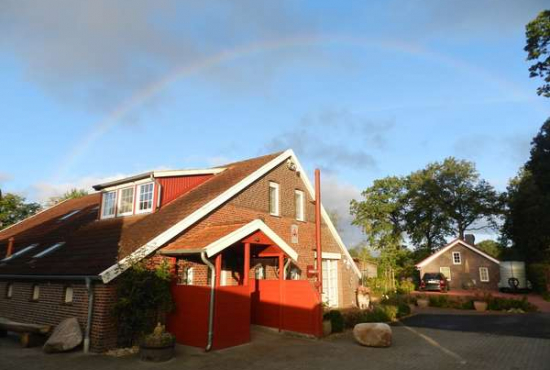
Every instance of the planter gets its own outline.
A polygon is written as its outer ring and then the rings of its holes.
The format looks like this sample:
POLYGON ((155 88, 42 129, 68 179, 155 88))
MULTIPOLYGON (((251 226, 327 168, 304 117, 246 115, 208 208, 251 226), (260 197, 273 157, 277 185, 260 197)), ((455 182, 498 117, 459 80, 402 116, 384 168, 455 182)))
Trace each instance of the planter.
POLYGON ((332 332, 332 328, 331 321, 329 320, 323 320, 323 336, 327 336, 331 334, 332 332))
POLYGON ((487 302, 481 301, 475 301, 473 302, 475 310, 481 312, 485 312, 487 309, 487 302))
POLYGON ((419 298, 421 299, 417 299, 417 304, 419 308, 425 308, 429 307, 429 300, 427 299, 419 298))
POLYGON ((174 353, 175 343, 173 342, 164 346, 147 346, 143 344, 140 347, 139 356, 142 361, 155 362, 164 362, 169 360, 174 357, 174 353))

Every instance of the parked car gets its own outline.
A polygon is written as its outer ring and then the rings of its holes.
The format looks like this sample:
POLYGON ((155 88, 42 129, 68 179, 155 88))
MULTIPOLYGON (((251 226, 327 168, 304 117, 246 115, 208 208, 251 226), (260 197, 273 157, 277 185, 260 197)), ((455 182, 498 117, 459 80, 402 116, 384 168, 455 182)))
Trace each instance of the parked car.
POLYGON ((447 280, 445 276, 441 273, 425 273, 422 278, 420 284, 420 290, 447 292, 449 289, 449 285, 447 280))

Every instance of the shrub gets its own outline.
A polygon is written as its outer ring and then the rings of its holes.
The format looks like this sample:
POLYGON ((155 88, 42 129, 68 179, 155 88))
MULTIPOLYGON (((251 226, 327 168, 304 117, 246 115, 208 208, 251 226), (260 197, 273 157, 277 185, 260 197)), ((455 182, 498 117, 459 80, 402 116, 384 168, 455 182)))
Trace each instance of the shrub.
POLYGON ((532 312, 537 310, 537 307, 532 304, 528 301, 526 297, 524 297, 520 300, 511 298, 506 298, 494 297, 488 301, 488 310, 498 311, 514 309, 520 309, 526 312, 532 312))
POLYGON ((331 310, 323 315, 324 319, 327 319, 331 321, 332 331, 333 333, 338 332, 343 332, 344 328, 344 318, 341 312, 337 310, 331 310))
POLYGON ((540 294, 548 291, 548 279, 547 277, 549 266, 544 264, 538 263, 528 265, 528 280, 532 283, 534 291, 540 294))
POLYGON ((443 295, 440 295, 436 296, 430 296, 429 299, 429 304, 431 307, 444 308, 451 308, 451 305, 447 296, 443 295))
POLYGON ((398 311, 397 312, 397 318, 400 318, 409 315, 411 312, 410 306, 406 303, 399 303, 397 307, 398 311))
POLYGON ((545 292, 542 294, 542 298, 546 301, 550 302, 550 292, 545 292))
POLYGON ((399 284, 397 290, 398 293, 405 294, 409 294, 415 290, 415 285, 412 281, 406 280, 402 280, 399 284))
POLYGON ((363 322, 362 320, 366 313, 358 308, 349 308, 347 309, 341 310, 341 313, 343 317, 344 323, 344 327, 347 328, 354 328, 356 324, 363 322))

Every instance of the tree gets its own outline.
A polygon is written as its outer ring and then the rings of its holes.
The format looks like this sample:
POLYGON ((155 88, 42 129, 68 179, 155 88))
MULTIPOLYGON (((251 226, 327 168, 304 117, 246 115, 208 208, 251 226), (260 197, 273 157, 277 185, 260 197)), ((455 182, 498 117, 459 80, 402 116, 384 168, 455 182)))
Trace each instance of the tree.
POLYGON ((79 198, 88 195, 88 191, 87 191, 83 189, 72 188, 64 193, 63 195, 54 197, 50 197, 48 201, 46 202, 48 206, 53 206, 65 200, 79 198))
POLYGON ((406 200, 406 196, 405 179, 398 177, 388 177, 375 181, 373 185, 365 190, 362 194, 364 201, 351 200, 350 212, 354 217, 352 224, 361 227, 367 237, 368 243, 372 248, 379 250, 389 249, 400 247, 403 239, 404 225, 404 215, 406 200))
POLYGON ((426 168, 415 172, 408 176, 406 181, 408 206, 405 215, 406 224, 405 228, 409 237, 414 245, 419 249, 424 249, 427 254, 431 254, 445 244, 445 238, 451 235, 453 231, 452 226, 452 221, 439 201, 440 189, 438 185, 437 173, 433 165, 426 168))
POLYGON ((14 224, 34 214, 40 210, 41 206, 37 203, 26 203, 25 198, 15 194, 8 193, 0 197, 0 230, 14 224))
POLYGON ((529 67, 530 78, 541 77, 545 83, 537 89, 537 94, 546 97, 550 97, 550 54, 548 48, 550 44, 550 10, 546 10, 539 13, 537 17, 526 26, 526 45, 524 49, 528 54, 527 61, 535 61, 535 63, 529 67))
POLYGON ((481 179, 473 163, 449 157, 441 163, 435 163, 428 165, 428 169, 435 172, 437 192, 437 201, 446 215, 450 218, 457 237, 464 239, 466 230, 479 230, 487 228, 487 224, 475 228, 471 226, 476 222, 484 220, 489 225, 496 228, 496 219, 502 212, 502 205, 501 198, 489 183, 481 179))
POLYGON ((342 232, 341 225, 341 217, 337 210, 335 209, 330 209, 326 211, 333 225, 338 232, 342 232))
POLYGON ((497 259, 501 259, 502 249, 503 249, 501 245, 497 242, 493 240, 485 240, 478 243, 477 243, 475 247, 493 257, 497 259))
POLYGON ((539 132, 532 141, 531 155, 524 168, 520 170, 518 176, 511 180, 507 190, 507 206, 505 222, 502 229, 503 235, 507 240, 512 242, 512 248, 519 252, 528 262, 543 261, 550 261, 550 178, 549 174, 550 148, 550 119, 544 123, 539 132))

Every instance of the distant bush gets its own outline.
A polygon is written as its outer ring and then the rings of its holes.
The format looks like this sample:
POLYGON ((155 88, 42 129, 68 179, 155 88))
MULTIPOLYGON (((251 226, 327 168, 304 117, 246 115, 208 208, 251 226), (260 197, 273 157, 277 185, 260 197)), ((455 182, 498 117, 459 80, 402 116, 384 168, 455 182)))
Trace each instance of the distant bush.
POLYGON ((331 321, 332 331, 333 332, 342 332, 344 329, 344 318, 341 312, 337 310, 331 310, 323 315, 324 319, 327 319, 331 321))
POLYGON ((397 314, 397 318, 401 318, 410 314, 411 313, 411 309, 408 303, 399 303, 397 307, 398 309, 397 314))
POLYGON ((344 327, 350 329, 354 328, 356 324, 361 323, 365 315, 365 311, 358 308, 350 308, 341 310, 344 322, 344 327))
POLYGON ((528 265, 528 280, 532 283, 534 291, 540 294, 548 291, 548 274, 549 266, 545 264, 536 263, 528 265))
POLYGON ((404 280, 400 282, 397 288, 397 292, 401 294, 409 294, 415 290, 415 285, 412 281, 406 280, 404 280))
POLYGON ((487 309, 495 311, 500 311, 514 309, 520 309, 526 312, 532 312, 537 311, 537 307, 532 304, 528 301, 526 297, 523 297, 521 300, 509 298, 493 297, 488 302, 487 309))

